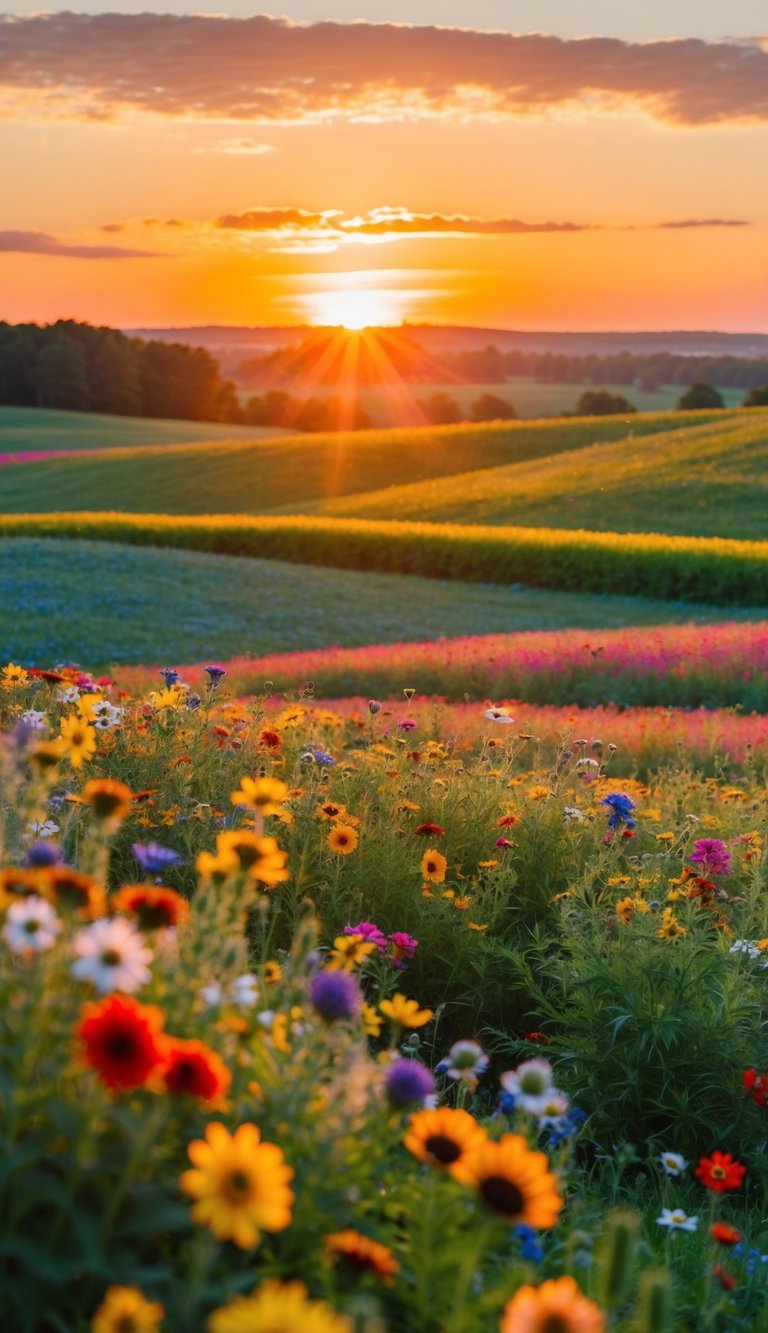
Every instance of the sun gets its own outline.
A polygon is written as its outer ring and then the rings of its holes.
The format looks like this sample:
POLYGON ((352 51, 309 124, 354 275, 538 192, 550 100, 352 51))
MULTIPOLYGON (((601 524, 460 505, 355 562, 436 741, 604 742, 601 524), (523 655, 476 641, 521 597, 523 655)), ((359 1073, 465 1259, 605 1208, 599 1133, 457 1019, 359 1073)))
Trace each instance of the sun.
POLYGON ((403 292, 371 289, 338 289, 309 294, 304 299, 312 323, 325 326, 341 326, 350 331, 358 331, 368 328, 401 322, 404 297, 403 292))

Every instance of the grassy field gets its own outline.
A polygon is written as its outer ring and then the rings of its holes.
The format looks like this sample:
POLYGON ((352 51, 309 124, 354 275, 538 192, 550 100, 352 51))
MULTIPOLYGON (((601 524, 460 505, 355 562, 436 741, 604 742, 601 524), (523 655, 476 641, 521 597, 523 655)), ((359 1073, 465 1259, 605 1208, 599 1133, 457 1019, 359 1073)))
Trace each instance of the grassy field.
POLYGON ((626 441, 596 444, 575 453, 397 487, 313 506, 316 513, 378 519, 394 516, 421 521, 553 526, 608 531, 652 531, 689 535, 710 535, 759 540, 768 535, 768 410, 756 409, 735 417, 655 435, 630 445, 626 441))
MULTIPOLYGON (((4 657, 30 665, 70 659, 104 669, 115 663, 165 663, 318 648, 433 639, 444 636, 567 627, 603 628, 725 618, 725 610, 643 599, 466 584, 404 576, 343 571, 186 551, 135 548, 111 543, 18 538, 0 541, 0 640, 4 657)), ((745 620, 760 613, 744 610, 737 617, 745 620)))
MULTIPOLYGON (((517 378, 503 383, 465 384, 422 384, 410 386, 415 400, 422 400, 437 392, 445 393, 457 401, 465 412, 469 413, 472 403, 484 393, 490 393, 505 399, 514 405, 519 417, 525 419, 555 417, 562 413, 575 411, 577 402, 582 393, 592 388, 623 396, 641 413, 671 411, 685 390, 685 386, 673 385, 663 386, 652 392, 642 390, 633 385, 592 386, 572 384, 547 384, 532 378, 517 378)), ((382 392, 373 388, 360 391, 359 399, 376 426, 388 424, 387 398, 382 392)), ((725 388, 719 390, 728 408, 739 407, 748 391, 744 389, 725 388)))
POLYGON ((149 446, 165 446, 195 442, 229 440, 250 440, 271 437, 287 433, 275 428, 241 427, 216 423, 125 417, 64 411, 2 406, 0 410, 0 455, 47 451, 56 452, 73 450, 149 446))
POLYGON ((95 457, 63 458, 13 465, 0 475, 0 513, 86 509, 179 514, 292 512, 346 495, 394 486, 406 487, 430 479, 483 470, 582 449, 598 442, 619 441, 675 429, 664 437, 676 447, 680 434, 713 419, 719 432, 734 418, 718 413, 650 416, 637 418, 584 418, 565 421, 446 427, 296 436, 252 443, 204 443, 164 450, 152 447, 115 450, 95 457))

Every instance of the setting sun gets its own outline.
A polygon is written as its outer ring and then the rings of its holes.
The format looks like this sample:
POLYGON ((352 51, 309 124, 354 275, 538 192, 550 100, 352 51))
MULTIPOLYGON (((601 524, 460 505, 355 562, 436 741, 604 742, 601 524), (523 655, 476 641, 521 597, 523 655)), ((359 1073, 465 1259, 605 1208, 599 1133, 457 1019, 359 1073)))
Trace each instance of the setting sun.
POLYGON ((311 323, 324 326, 342 326, 351 331, 358 331, 364 328, 400 323, 407 300, 407 294, 401 291, 394 291, 363 289, 338 289, 309 294, 301 299, 311 323))

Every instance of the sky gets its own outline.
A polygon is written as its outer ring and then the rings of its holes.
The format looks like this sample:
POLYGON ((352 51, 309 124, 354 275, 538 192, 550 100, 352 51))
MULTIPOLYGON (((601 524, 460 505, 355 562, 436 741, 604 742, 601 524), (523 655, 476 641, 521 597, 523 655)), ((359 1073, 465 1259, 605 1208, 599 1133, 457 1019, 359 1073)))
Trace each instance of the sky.
POLYGON ((5 175, 0 207, 0 319, 45 322, 67 317, 131 328, 207 324, 450 323, 516 329, 703 329, 768 331, 768 194, 763 183, 768 147, 768 9, 764 0, 647 0, 643 6, 582 0, 298 0, 262 13, 237 0, 196 12, 183 0, 168 0, 155 12, 142 0, 49 9, 25 0, 0 19, 0 153, 5 175))

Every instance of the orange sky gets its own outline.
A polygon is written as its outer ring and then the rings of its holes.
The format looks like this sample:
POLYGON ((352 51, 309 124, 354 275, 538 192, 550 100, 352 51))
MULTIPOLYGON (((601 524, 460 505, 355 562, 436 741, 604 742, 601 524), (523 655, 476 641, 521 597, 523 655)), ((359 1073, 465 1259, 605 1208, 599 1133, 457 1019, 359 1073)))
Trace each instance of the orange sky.
MULTIPOLYGON (((359 23, 311 23, 319 9, 296 3, 290 20, 106 14, 23 17, 4 23, 0 45, 0 150, 6 183, 0 220, 0 317, 13 321, 73 317, 122 326, 426 321, 523 328, 705 328, 765 330, 768 325, 768 207, 761 164, 768 160, 768 43, 746 28, 725 40, 713 32, 669 32, 660 21, 658 31, 583 35, 566 25, 552 36, 436 26, 376 25, 375 6, 360 5, 359 23)), ((443 21, 468 25, 474 7, 454 0, 443 21)), ((738 4, 723 7, 722 31, 732 31, 738 4)))

